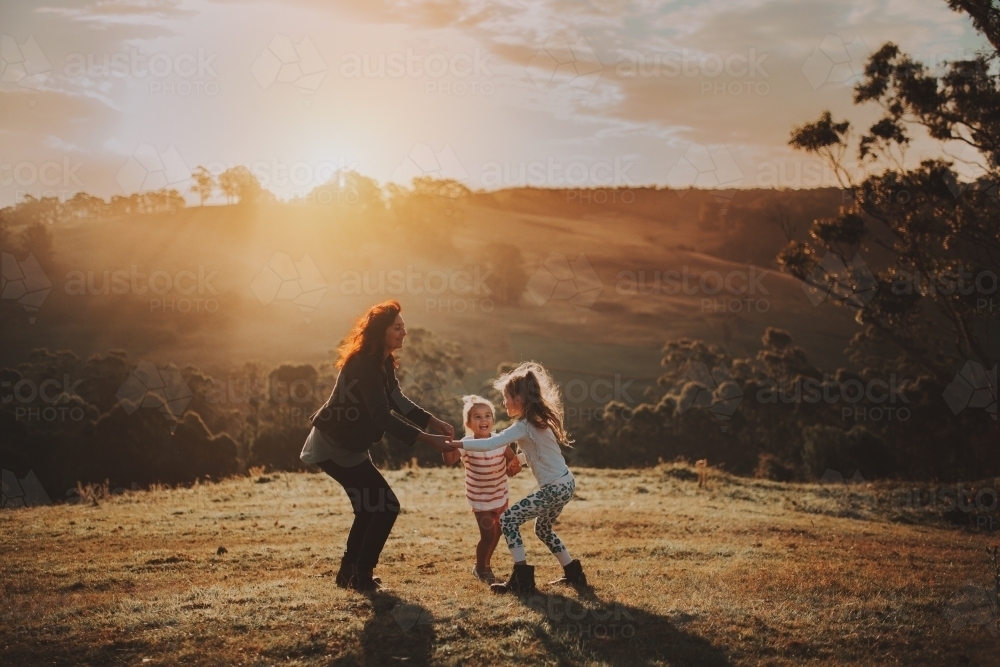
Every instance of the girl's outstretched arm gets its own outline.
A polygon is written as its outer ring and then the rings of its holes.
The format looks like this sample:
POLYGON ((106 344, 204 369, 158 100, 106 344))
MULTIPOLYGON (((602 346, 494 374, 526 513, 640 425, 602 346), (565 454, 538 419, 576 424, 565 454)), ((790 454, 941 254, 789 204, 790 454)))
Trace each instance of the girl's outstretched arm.
POLYGON ((476 439, 472 436, 468 436, 459 441, 454 441, 461 447, 469 451, 489 451, 514 442, 527 436, 527 423, 523 420, 519 420, 499 433, 487 438, 476 439))

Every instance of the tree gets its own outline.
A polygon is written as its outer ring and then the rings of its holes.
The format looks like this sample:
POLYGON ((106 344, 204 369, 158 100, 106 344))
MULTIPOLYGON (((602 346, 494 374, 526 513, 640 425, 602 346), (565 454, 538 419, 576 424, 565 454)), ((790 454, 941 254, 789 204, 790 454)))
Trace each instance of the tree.
POLYGON ((263 193, 263 189, 257 177, 246 167, 241 165, 223 171, 218 178, 218 185, 231 203, 234 199, 239 203, 255 203, 263 193))
POLYGON ((77 193, 63 205, 63 218, 67 217, 80 219, 99 218, 105 211, 107 206, 103 199, 93 196, 81 191, 77 193))
POLYGON ((996 314, 996 278, 1000 264, 1000 211, 997 194, 1000 169, 1000 7, 992 0, 947 0, 950 8, 970 14, 974 25, 992 44, 971 58, 947 63, 941 72, 933 72, 888 43, 868 59, 863 79, 854 89, 854 104, 876 103, 884 113, 857 142, 857 158, 867 174, 859 182, 850 173, 843 159, 853 141, 850 121, 835 121, 827 110, 817 121, 794 129, 789 144, 826 159, 854 199, 834 218, 814 221, 808 243, 790 242, 778 257, 782 268, 856 311, 856 320, 866 327, 852 342, 852 358, 862 365, 882 363, 927 374, 945 384, 967 360, 990 368, 997 364, 1000 336, 996 314), (913 129, 924 131, 943 148, 966 147, 962 160, 978 165, 978 177, 962 180, 950 159, 926 159, 913 169, 905 166, 905 154, 913 129), (885 359, 887 349, 897 358, 885 359))
POLYGON ((210 197, 216 185, 215 179, 211 172, 203 166, 198 166, 192 174, 193 183, 190 190, 198 195, 200 200, 200 205, 204 205, 205 200, 210 197))
POLYGON ((395 225, 393 232, 413 248, 432 257, 438 258, 455 253, 453 238, 454 228, 465 221, 466 210, 465 205, 472 192, 460 182, 449 179, 437 179, 430 176, 413 177, 411 189, 392 183, 386 185, 387 206, 395 225))
POLYGON ((23 252, 33 254, 43 268, 52 268, 53 264, 53 240, 51 230, 45 225, 37 221, 30 224, 22 233, 22 242, 24 246, 23 252))
POLYGON ((482 296, 503 305, 514 306, 518 305, 530 278, 524 268, 524 258, 519 248, 511 244, 500 243, 491 245, 487 267, 491 274, 485 281, 491 293, 482 296))
POLYGON ((299 453, 311 427, 306 417, 316 411, 332 390, 333 384, 320 388, 318 371, 312 365, 285 363, 271 370, 267 379, 267 395, 261 406, 260 419, 262 427, 251 443, 249 465, 268 465, 274 468, 286 470, 302 469, 306 467, 299 458, 299 453))
POLYGON ((337 206, 343 208, 356 207, 358 211, 373 210, 384 210, 385 204, 383 193, 377 182, 352 170, 337 170, 328 181, 310 191, 306 197, 306 202, 320 204, 337 206))

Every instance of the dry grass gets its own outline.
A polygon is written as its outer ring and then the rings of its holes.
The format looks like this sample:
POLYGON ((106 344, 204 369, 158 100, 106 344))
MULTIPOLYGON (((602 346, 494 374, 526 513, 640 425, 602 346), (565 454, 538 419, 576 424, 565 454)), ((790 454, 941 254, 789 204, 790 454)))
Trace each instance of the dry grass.
MULTIPOLYGON (((350 521, 349 503, 338 485, 323 474, 260 474, 184 489, 131 492, 81 503, 0 513, 4 550, 0 566, 3 596, 0 662, 5 665, 66 664, 250 664, 548 664, 781 665, 802 664, 996 665, 999 644, 979 614, 956 607, 954 595, 968 580, 990 584, 984 549, 992 535, 926 521, 930 515, 894 520, 883 511, 813 485, 791 485, 713 475, 701 490, 693 468, 666 465, 643 471, 577 470, 578 494, 556 526, 594 584, 591 591, 558 590, 545 584, 561 571, 534 536, 527 537, 529 560, 537 565, 538 595, 525 598, 491 596, 470 574, 477 531, 464 499, 460 471, 407 469, 387 473, 404 506, 377 571, 393 590, 370 598, 336 588, 333 579, 350 521)), ((509 571, 510 557, 502 548, 493 559, 497 573, 509 571)), ((523 475, 514 480, 514 494, 527 493, 533 480, 523 475)))

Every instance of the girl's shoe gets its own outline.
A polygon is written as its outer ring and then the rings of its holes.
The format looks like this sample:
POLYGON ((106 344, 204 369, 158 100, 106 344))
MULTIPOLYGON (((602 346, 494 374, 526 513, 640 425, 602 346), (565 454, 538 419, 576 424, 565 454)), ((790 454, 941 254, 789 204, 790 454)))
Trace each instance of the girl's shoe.
POLYGON ((511 575, 507 582, 501 583, 495 583, 490 586, 493 593, 502 594, 510 592, 517 593, 535 593, 534 566, 523 564, 515 564, 511 575))
POLYGON ((553 584, 565 584, 586 586, 587 582, 586 577, 582 570, 582 566, 579 560, 575 559, 563 567, 565 576, 548 583, 553 584))
POLYGON ((478 567, 474 566, 473 573, 476 578, 481 581, 492 584, 496 581, 496 577, 494 573, 491 568, 487 568, 486 570, 481 572, 478 567))

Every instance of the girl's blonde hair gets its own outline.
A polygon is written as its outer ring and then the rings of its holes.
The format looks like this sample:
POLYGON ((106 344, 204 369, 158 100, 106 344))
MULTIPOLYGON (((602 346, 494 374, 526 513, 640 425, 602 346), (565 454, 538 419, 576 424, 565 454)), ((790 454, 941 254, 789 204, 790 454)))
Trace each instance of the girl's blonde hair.
POLYGON ((559 445, 570 446, 571 441, 563 426, 564 412, 562 400, 559 389, 552 377, 541 365, 535 362, 525 362, 514 369, 500 376, 493 384, 495 389, 512 397, 520 397, 524 406, 522 417, 539 429, 550 428, 559 445))
POLYGON ((462 397, 463 405, 463 425, 465 425, 465 432, 466 436, 474 435, 468 427, 469 417, 472 408, 478 405, 482 405, 488 407, 495 421, 495 408, 492 402, 488 399, 478 395, 467 395, 462 397))

